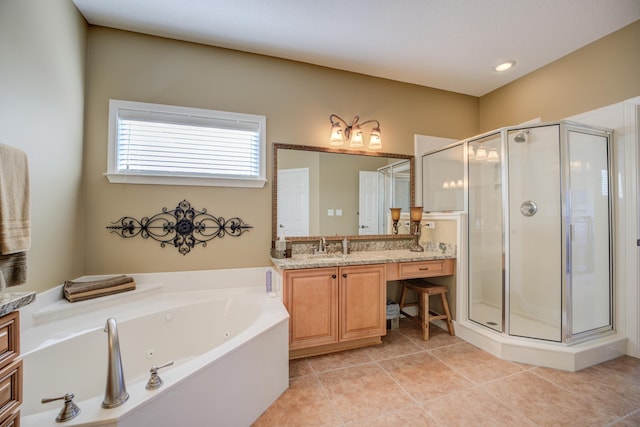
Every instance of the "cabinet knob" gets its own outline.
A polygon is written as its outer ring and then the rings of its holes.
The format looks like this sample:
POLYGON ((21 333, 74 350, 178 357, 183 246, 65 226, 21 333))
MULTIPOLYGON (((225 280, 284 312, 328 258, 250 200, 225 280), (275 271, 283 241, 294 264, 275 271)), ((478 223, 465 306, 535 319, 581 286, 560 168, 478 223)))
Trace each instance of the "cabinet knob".
POLYGON ((337 277, 336 273, 335 275, 334 273, 331 277, 334 279, 338 278, 337 277))
POLYGON ((343 278, 347 278, 347 274, 345 273, 343 273, 342 276, 343 278))

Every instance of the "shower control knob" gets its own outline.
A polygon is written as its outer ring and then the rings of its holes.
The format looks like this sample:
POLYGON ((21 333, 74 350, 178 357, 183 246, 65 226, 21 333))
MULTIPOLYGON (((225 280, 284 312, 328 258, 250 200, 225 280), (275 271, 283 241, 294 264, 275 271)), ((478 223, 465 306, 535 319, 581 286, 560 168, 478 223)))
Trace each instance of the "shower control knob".
POLYGON ((538 208, 535 202, 531 201, 526 201, 521 204, 520 208, 521 214, 527 217, 531 217, 537 213, 538 208))

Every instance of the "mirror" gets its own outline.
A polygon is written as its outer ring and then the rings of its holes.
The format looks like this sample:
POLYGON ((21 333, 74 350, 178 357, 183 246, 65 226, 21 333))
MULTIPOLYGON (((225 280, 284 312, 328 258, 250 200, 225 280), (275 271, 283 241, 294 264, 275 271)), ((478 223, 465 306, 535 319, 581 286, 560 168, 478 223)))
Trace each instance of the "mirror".
POLYGON ((347 236, 351 238, 373 239, 395 237, 391 233, 390 207, 398 207, 408 214, 409 207, 414 205, 414 157, 410 155, 357 151, 285 144, 274 144, 273 159, 273 200, 272 239, 276 240, 283 232, 287 239, 303 240, 318 236, 347 236))

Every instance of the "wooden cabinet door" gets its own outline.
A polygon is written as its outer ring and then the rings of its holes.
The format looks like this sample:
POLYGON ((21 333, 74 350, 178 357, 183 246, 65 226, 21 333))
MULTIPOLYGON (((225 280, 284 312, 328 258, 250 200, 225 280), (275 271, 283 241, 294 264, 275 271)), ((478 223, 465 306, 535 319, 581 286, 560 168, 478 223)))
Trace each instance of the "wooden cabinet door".
POLYGON ((340 330, 339 341, 343 341, 386 335, 386 282, 384 265, 365 265, 341 267, 339 272, 340 284, 340 315, 339 320, 340 330))
POLYGON ((285 271, 283 276, 284 286, 284 303, 290 315, 289 328, 289 338, 290 350, 334 343, 338 342, 338 267, 292 270, 285 271))

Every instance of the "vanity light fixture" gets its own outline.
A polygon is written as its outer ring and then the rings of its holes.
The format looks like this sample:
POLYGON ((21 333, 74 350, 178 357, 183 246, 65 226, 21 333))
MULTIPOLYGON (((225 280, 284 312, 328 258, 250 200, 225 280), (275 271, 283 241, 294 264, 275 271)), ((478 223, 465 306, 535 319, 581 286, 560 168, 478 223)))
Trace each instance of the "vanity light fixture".
POLYGON ((410 217, 412 225, 413 243, 409 248, 411 252, 424 252, 424 248, 419 244, 421 233, 421 224, 423 211, 423 207, 410 207, 410 217))
POLYGON ((331 114, 329 118, 332 126, 331 130, 330 145, 336 147, 341 146, 348 142, 351 148, 359 148, 364 146, 364 144, 361 127, 368 124, 372 124, 374 126, 370 133, 368 149, 382 149, 380 125, 379 121, 375 120, 369 120, 359 123, 359 116, 355 116, 351 124, 349 124, 339 116, 331 114))
POLYGON ((392 231, 393 235, 398 234, 398 222, 400 218, 401 214, 401 208, 390 208, 391 214, 391 218, 393 222, 393 227, 392 231))

